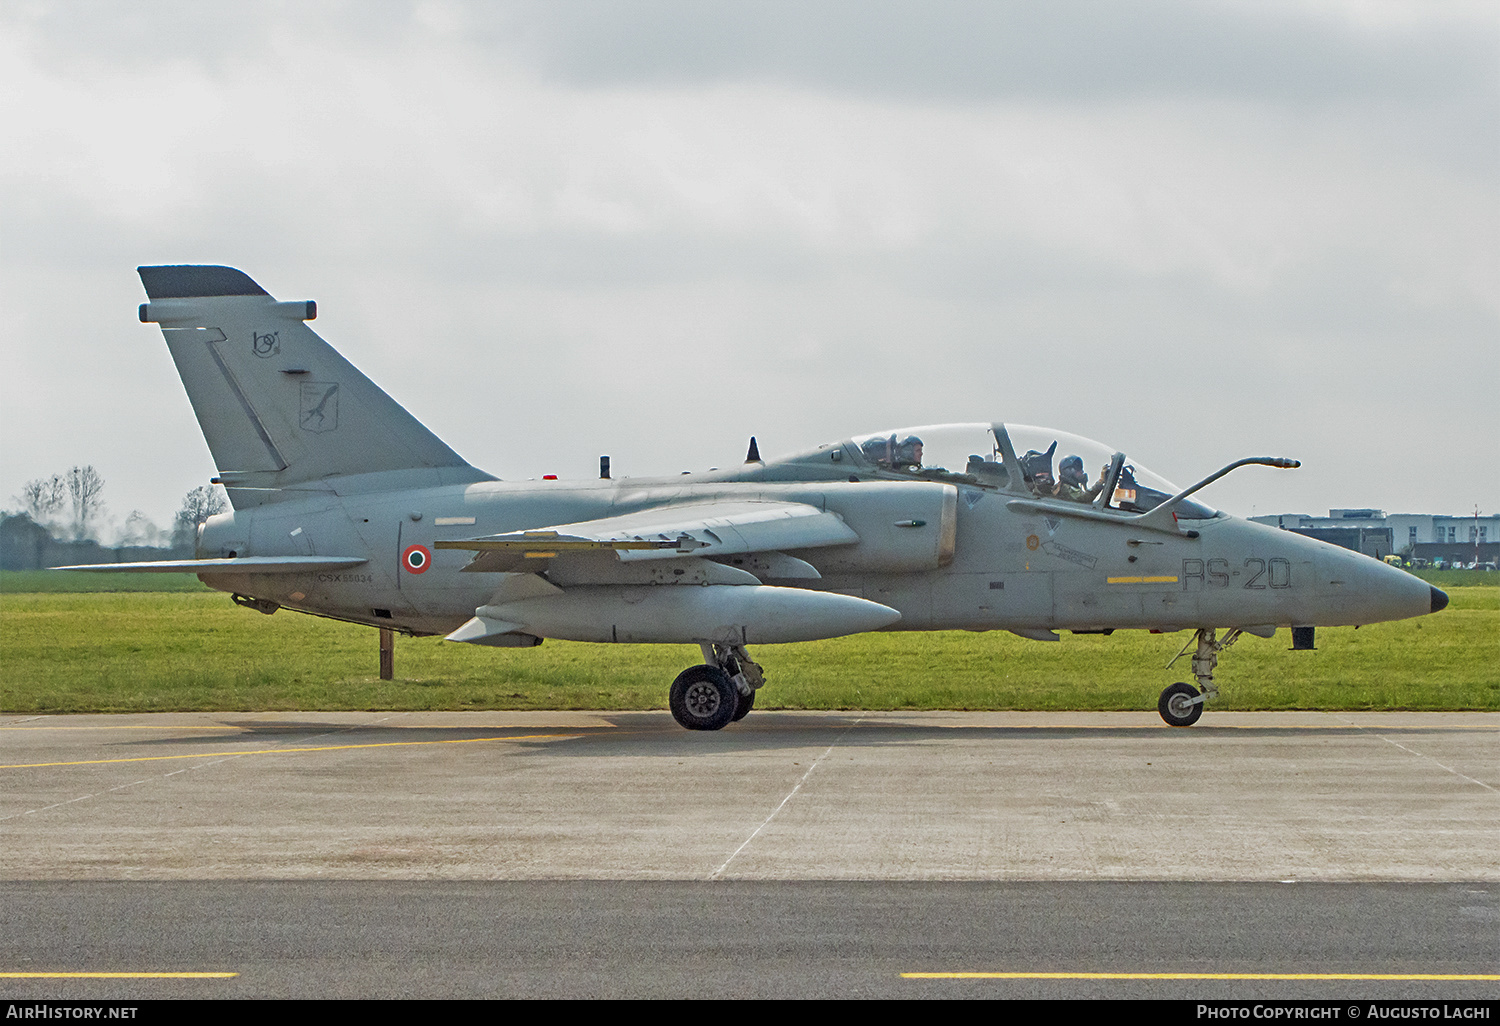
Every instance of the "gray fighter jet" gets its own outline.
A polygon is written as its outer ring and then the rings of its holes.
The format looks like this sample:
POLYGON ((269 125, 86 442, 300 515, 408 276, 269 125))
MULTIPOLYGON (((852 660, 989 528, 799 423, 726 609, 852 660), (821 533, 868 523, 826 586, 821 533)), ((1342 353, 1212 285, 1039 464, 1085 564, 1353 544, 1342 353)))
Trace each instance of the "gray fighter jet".
POLYGON ((1447 604, 1446 594, 1376 559, 1216 512, 1192 496, 1241 465, 1296 467, 1293 459, 1241 459, 1180 490, 1120 452, 1062 432, 1005 423, 939 425, 858 436, 764 461, 753 442, 744 465, 684 477, 611 480, 605 457, 599 480, 505 482, 470 465, 310 330, 315 303, 277 301, 239 270, 220 266, 139 267, 147 295, 139 319, 160 325, 234 509, 203 524, 192 560, 79 569, 190 573, 265 614, 284 608, 475 645, 529 648, 548 638, 607 643, 699 644, 704 663, 685 669, 669 688, 672 714, 687 729, 717 730, 749 713, 765 677, 747 647, 878 630, 1007 630, 1036 640, 1057 640, 1056 632, 1189 631, 1194 684, 1174 683, 1162 692, 1158 710, 1170 725, 1190 726, 1215 691, 1217 654, 1246 632, 1268 637, 1279 627, 1358 625, 1435 613, 1447 604))

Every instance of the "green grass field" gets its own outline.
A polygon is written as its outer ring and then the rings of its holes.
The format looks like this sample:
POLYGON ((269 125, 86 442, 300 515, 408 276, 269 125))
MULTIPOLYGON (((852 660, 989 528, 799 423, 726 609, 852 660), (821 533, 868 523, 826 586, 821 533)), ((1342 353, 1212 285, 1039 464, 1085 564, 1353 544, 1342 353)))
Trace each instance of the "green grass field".
MULTIPOLYGON (((531 650, 486 649, 428 639, 397 639, 396 681, 378 681, 376 631, 285 611, 269 617, 232 605, 226 595, 204 589, 193 578, 164 582, 178 591, 133 592, 17 591, 1 575, 0 586, 0 709, 11 713, 198 710, 664 709, 667 687, 677 672, 701 659, 694 646, 597 646, 553 641, 531 650)), ((768 686, 758 695, 757 708, 842 709, 1153 710, 1161 687, 1190 675, 1185 657, 1169 672, 1163 666, 1189 636, 1120 632, 1110 637, 1064 635, 1059 643, 1030 642, 1001 631, 865 635, 797 645, 756 646, 752 652, 767 670, 768 686)), ((1316 652, 1290 652, 1287 630, 1270 640, 1246 636, 1222 657, 1217 678, 1223 693, 1219 709, 1500 709, 1500 587, 1451 587, 1449 609, 1434 616, 1361 628, 1319 629, 1316 652)), ((98 574, 108 585, 164 580, 98 574)))
POLYGON ((192 574, 146 574, 48 570, 31 571, 0 571, 0 594, 136 592, 207 592, 211 591, 192 574))

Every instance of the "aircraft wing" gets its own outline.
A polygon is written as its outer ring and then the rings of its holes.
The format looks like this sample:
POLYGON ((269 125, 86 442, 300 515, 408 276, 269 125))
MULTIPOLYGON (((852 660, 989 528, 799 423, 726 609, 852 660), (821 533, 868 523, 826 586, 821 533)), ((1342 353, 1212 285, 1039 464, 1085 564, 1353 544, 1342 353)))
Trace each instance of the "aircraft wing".
POLYGON ((744 500, 665 506, 608 518, 462 540, 436 541, 435 547, 475 551, 476 557, 466 569, 474 571, 509 571, 523 560, 549 559, 568 554, 611 549, 620 562, 774 552, 857 543, 859 536, 835 513, 802 503, 774 501, 744 500))
POLYGON ((369 562, 363 557, 315 556, 291 556, 287 557, 244 557, 75 565, 52 568, 62 570, 95 572, 229 574, 261 574, 294 573, 347 568, 369 562))

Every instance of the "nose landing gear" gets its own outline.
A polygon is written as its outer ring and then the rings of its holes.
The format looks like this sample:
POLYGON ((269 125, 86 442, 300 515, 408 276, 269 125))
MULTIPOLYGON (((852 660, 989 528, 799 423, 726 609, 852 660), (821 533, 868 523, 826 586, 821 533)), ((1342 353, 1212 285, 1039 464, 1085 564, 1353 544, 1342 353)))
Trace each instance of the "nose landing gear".
POLYGON ((1168 669, 1196 643, 1196 651, 1190 663, 1199 687, 1184 683, 1175 683, 1164 689, 1159 698, 1158 710, 1164 721, 1170 725, 1182 727, 1191 726, 1201 717, 1204 702, 1218 697, 1218 690, 1213 680, 1213 672, 1218 662, 1218 653, 1234 644, 1244 632, 1240 628, 1230 629, 1222 641, 1216 640, 1216 628, 1199 628, 1167 665, 1168 669))
POLYGON ((753 707, 756 690, 765 684, 763 669, 751 659, 743 646, 700 643, 706 663, 684 670, 672 684, 669 696, 669 706, 675 720, 687 730, 717 730, 744 717, 753 707))

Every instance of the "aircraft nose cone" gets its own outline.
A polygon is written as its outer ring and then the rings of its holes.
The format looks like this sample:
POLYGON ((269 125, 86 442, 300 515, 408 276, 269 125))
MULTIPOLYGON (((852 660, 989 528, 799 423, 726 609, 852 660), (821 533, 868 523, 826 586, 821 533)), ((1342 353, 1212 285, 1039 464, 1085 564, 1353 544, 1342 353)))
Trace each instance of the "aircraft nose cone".
POLYGON ((1431 587, 1431 612, 1435 613, 1445 608, 1449 602, 1449 597, 1446 593, 1435 587, 1431 587))

